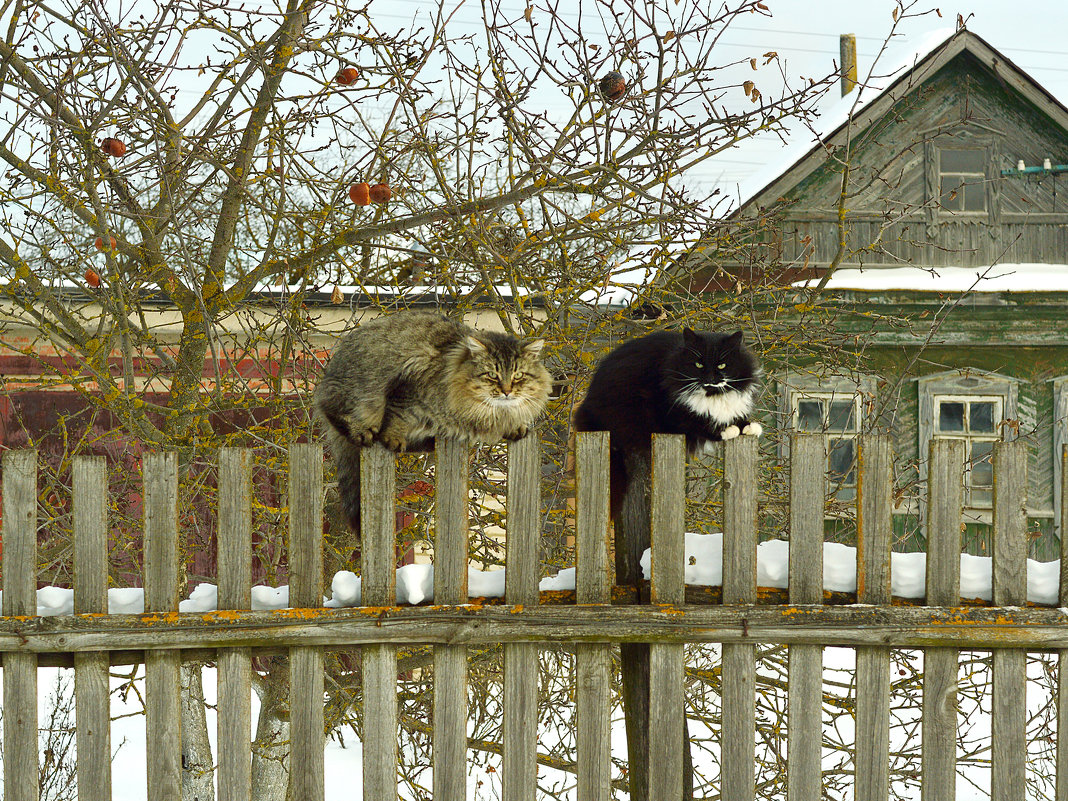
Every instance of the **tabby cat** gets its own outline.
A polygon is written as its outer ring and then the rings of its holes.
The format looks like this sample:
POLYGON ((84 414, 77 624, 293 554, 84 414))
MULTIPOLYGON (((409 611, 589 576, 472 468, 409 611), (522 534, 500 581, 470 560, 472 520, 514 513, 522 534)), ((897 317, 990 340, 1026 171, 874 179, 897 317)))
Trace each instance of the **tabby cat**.
POLYGON ((324 427, 337 468, 338 486, 344 512, 352 528, 359 534, 359 449, 376 441, 395 451, 433 449, 435 437, 450 437, 474 443, 521 439, 545 408, 551 384, 551 375, 539 359, 543 346, 542 339, 524 343, 510 334, 476 330, 434 312, 406 311, 368 320, 341 339, 314 393, 314 408, 324 427))

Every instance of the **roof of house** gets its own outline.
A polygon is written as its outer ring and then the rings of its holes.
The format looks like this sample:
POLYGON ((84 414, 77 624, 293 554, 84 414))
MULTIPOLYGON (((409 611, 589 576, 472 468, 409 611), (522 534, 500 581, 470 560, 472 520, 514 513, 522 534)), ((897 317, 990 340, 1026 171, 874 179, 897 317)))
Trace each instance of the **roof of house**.
POLYGON ((1064 129, 1068 131, 1068 108, 1016 64, 981 37, 965 29, 955 31, 940 29, 923 36, 895 58, 892 64, 874 64, 867 78, 861 80, 856 91, 847 95, 821 114, 818 129, 798 133, 775 162, 769 163, 739 188, 739 204, 734 211, 736 215, 753 207, 766 207, 800 183, 827 160, 832 149, 844 143, 852 131, 863 130, 884 116, 892 106, 917 89, 940 69, 965 51, 991 70, 1006 85, 1032 103, 1064 129))

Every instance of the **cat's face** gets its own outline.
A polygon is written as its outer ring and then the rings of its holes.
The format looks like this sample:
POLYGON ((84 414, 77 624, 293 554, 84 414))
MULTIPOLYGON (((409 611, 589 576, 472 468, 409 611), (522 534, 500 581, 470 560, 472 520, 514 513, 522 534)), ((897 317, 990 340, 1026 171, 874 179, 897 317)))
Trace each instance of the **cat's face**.
POLYGON ((459 365, 453 380, 459 382, 463 393, 476 403, 484 405, 490 409, 528 411, 535 415, 541 411, 547 401, 551 384, 551 376, 539 359, 543 344, 542 339, 524 344, 510 337, 484 336, 468 338, 465 344, 467 356, 459 365))
POLYGON ((687 327, 683 332, 682 344, 670 357, 664 373, 665 379, 676 395, 684 396, 695 401, 705 398, 713 398, 731 392, 746 392, 754 383, 759 371, 755 357, 744 347, 741 330, 731 335, 693 331, 687 327))

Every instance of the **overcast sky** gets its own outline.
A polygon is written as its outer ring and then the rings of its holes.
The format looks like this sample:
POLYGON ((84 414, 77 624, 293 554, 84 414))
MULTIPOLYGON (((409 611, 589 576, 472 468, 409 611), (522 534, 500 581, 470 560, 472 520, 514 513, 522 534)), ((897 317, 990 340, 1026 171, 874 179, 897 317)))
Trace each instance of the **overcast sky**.
MULTIPOLYGON (((795 76, 827 74, 838 60, 840 33, 854 33, 857 37, 859 73, 865 75, 892 25, 891 13, 896 4, 889 0, 764 0, 771 10, 772 18, 753 17, 752 22, 739 20, 722 42, 731 56, 753 50, 775 49, 786 61, 787 71, 795 76)), ((973 0, 936 3, 915 8, 939 8, 943 17, 933 14, 905 21, 895 47, 908 49, 934 29, 955 27, 958 13, 968 18, 967 28, 985 39, 1068 106, 1068 50, 1063 33, 1068 29, 1068 3, 1063 0, 973 0)), ((782 147, 777 141, 769 140, 726 154, 716 161, 716 177, 727 184, 735 184, 756 172, 766 160, 774 159, 782 147)))

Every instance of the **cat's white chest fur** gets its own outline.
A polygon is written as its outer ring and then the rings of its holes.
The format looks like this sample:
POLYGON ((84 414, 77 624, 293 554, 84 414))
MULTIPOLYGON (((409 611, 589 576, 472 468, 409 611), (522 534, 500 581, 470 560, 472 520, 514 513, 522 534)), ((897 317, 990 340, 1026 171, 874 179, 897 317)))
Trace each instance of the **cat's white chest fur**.
POLYGON ((731 391, 710 396, 702 390, 694 390, 686 395, 682 400, 683 404, 696 414, 707 417, 719 424, 729 424, 740 418, 747 417, 752 410, 753 400, 753 393, 749 390, 740 392, 736 391, 731 391))

